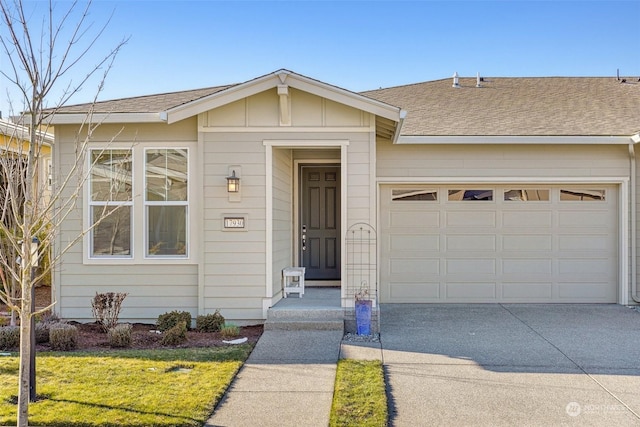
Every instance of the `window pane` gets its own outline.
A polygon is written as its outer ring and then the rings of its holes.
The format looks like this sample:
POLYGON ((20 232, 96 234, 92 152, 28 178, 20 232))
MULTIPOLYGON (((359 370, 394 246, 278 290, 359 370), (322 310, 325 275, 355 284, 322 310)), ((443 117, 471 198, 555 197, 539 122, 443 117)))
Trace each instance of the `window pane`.
POLYGON ((186 256, 186 220, 187 206, 147 206, 147 213, 148 241, 147 256, 179 255, 186 256))
POLYGON ((188 175, 187 160, 187 149, 155 149, 146 151, 146 201, 187 201, 187 179, 188 175))
POLYGON ((92 206, 92 210, 91 215, 93 224, 97 224, 92 230, 92 256, 131 256, 131 206, 125 206, 116 207, 110 206, 92 206))
POLYGON ((517 190, 504 190, 504 201, 549 201, 549 195, 550 193, 548 189, 521 189, 517 190))
POLYGON ((92 163, 91 174, 91 201, 128 201, 132 199, 132 163, 131 150, 93 150, 91 158, 92 163))
POLYGON ((397 201, 437 201, 437 190, 400 189, 392 189, 392 200, 397 201))
POLYGON ((480 200, 485 201, 489 201, 493 200, 493 190, 448 190, 448 201, 476 201, 480 200))
POLYGON ((588 189, 562 189, 560 192, 560 201, 605 201, 605 190, 603 189, 598 190, 588 189))

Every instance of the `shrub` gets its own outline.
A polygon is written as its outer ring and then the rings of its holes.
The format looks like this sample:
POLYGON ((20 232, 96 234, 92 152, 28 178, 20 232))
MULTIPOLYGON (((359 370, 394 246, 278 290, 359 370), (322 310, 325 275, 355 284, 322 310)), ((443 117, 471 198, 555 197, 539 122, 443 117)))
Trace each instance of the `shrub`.
POLYGON ((2 326, 0 329, 0 350, 8 350, 18 348, 20 344, 20 330, 18 326, 2 326))
POLYGON ((0 327, 7 326, 9 323, 9 319, 3 316, 0 316, 0 327))
POLYGON ((64 323, 58 323, 50 326, 50 332, 49 341, 52 350, 65 351, 72 350, 77 347, 78 337, 78 330, 75 326, 64 323))
POLYGON ((185 322, 185 326, 188 330, 191 325, 192 317, 190 313, 186 311, 174 311, 166 313, 159 316, 156 323, 158 330, 162 331, 166 331, 176 326, 181 322, 185 322))
POLYGON ((220 313, 218 309, 214 313, 205 315, 201 315, 197 317, 196 322, 196 329, 200 332, 218 332, 225 323, 225 319, 220 313))
POLYGON ((97 322, 102 325, 103 328, 106 332, 117 325, 122 303, 128 294, 126 293, 119 293, 110 292, 106 293, 96 293, 95 297, 92 300, 92 313, 97 322))
POLYGON ((44 322, 40 322, 35 324, 35 339, 37 344, 41 344, 50 342, 49 341, 50 327, 52 324, 44 322))
POLYGON ((109 343, 111 347, 120 348, 129 347, 132 342, 132 325, 128 324, 119 324, 112 328, 108 330, 108 337, 109 343))
POLYGON ((226 339, 238 337, 240 333, 240 329, 238 326, 231 324, 224 324, 220 330, 221 336, 226 339))
POLYGON ((181 344, 187 341, 187 337, 186 333, 187 331, 186 322, 181 320, 178 324, 166 331, 161 341, 162 345, 173 346, 181 344))

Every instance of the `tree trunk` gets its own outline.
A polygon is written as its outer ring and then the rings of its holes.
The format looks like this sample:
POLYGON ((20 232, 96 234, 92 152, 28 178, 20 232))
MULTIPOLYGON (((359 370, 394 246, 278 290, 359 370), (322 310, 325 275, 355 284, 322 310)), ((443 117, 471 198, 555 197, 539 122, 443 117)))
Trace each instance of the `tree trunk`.
POLYGON ((31 340, 31 330, 30 326, 31 322, 31 293, 26 286, 22 286, 22 300, 20 318, 20 352, 19 375, 18 409, 17 418, 17 427, 28 427, 29 398, 30 376, 31 340))

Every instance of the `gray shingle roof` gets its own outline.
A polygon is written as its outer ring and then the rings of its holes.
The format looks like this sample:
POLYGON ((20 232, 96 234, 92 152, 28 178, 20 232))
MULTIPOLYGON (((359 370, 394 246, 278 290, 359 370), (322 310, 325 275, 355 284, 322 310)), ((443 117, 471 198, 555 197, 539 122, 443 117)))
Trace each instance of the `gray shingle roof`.
MULTIPOLYGON (((226 85, 206 88, 175 92, 142 96, 97 102, 94 106, 94 113, 155 113, 167 110, 196 100, 234 86, 235 85, 226 85)), ((61 107, 56 114, 61 114, 86 113, 91 107, 91 103, 87 103, 61 107)))
POLYGON ((485 78, 481 88, 476 88, 476 78, 460 78, 460 88, 452 87, 453 79, 446 79, 365 92, 361 94, 400 107, 408 112, 402 131, 402 135, 441 136, 625 136, 637 133, 640 129, 640 83, 637 78, 629 79, 624 84, 613 78, 591 77, 485 78))
MULTIPOLYGON (((452 78, 362 92, 361 95, 404 109, 408 113, 402 129, 402 135, 413 136, 626 136, 640 132, 640 83, 637 78, 628 78, 624 84, 614 78, 600 77, 551 77, 485 78, 481 88, 476 88, 476 78, 460 78, 460 88, 452 88, 452 78)), ((237 85, 229 85, 99 102, 94 106, 97 113, 155 113, 167 110, 224 90, 237 85)), ((61 108, 57 114, 86 112, 91 104, 80 104, 61 108)))

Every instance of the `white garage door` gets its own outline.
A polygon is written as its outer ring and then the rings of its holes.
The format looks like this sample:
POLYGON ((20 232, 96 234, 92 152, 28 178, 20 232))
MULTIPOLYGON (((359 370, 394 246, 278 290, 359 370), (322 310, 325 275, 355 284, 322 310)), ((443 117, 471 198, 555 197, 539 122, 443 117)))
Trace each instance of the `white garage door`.
POLYGON ((617 301, 617 252, 618 228, 617 187, 602 185, 541 185, 530 187, 515 185, 485 186, 469 186, 383 185, 381 189, 381 224, 380 228, 381 260, 381 302, 396 303, 425 302, 594 302, 613 303, 617 301))

